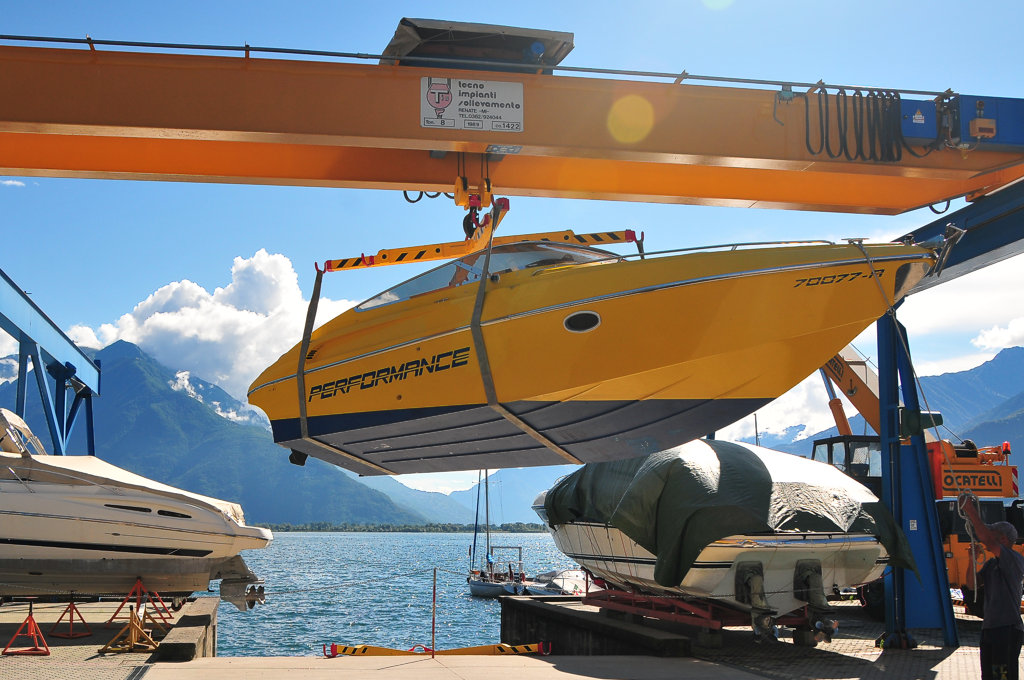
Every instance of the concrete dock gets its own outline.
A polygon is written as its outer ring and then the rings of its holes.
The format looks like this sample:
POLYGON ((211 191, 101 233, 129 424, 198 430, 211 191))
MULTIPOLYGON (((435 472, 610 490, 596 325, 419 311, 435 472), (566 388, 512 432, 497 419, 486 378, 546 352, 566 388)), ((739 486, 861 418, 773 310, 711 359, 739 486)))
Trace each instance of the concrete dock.
MULTIPOLYGON (((185 662, 157 662, 150 653, 98 654, 98 650, 115 635, 118 627, 102 627, 117 606, 116 602, 81 604, 81 609, 94 634, 90 637, 68 640, 46 636, 52 655, 43 657, 0 657, 0 677, 4 680, 64 679, 75 680, 242 680, 289 677, 314 679, 340 676, 355 680, 566 680, 573 678, 656 680, 681 677, 701 680, 769 678, 807 680, 825 678, 964 680, 980 679, 978 647, 981 621, 956 610, 961 647, 943 648, 940 630, 911 630, 919 646, 915 649, 878 650, 873 642, 884 632, 884 625, 871 619, 855 604, 843 604, 839 611, 840 630, 831 643, 812 648, 796 646, 786 639, 770 644, 754 644, 749 629, 726 628, 720 649, 699 646, 694 635, 688 656, 675 657, 636 655, 582 656, 536 656, 340 657, 207 657, 185 662)), ((6 604, 0 607, 0 644, 5 646, 27 614, 26 604, 6 604)), ((35 619, 45 635, 66 605, 59 603, 35 604, 35 619)), ((358 640, 323 640, 354 645, 358 640)))

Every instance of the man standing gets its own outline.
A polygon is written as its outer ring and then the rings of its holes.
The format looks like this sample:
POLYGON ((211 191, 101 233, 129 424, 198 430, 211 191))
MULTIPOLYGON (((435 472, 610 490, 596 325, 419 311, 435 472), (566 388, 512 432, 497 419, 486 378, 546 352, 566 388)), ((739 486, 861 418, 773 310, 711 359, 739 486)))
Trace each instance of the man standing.
POLYGON ((990 559, 976 572, 973 564, 967 574, 968 585, 975 591, 979 580, 983 589, 983 618, 980 651, 983 680, 1018 680, 1018 660, 1024 636, 1024 630, 1020 610, 1024 580, 1024 556, 1012 549, 1018 535, 1015 527, 1008 522, 1003 521, 988 525, 981 520, 974 495, 961 492, 958 501, 977 537, 994 557, 990 559))

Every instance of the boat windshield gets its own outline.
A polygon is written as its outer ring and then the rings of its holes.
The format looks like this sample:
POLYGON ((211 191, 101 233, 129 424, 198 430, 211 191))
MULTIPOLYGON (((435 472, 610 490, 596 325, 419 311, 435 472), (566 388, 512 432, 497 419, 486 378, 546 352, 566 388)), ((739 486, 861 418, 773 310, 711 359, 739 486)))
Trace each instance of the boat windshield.
MULTIPOLYGON (((612 261, 619 256, 610 252, 576 245, 542 242, 523 242, 493 246, 488 271, 495 274, 535 267, 582 264, 605 260, 612 261)), ((486 251, 479 251, 445 264, 387 290, 358 305, 356 310, 364 310, 407 299, 417 295, 450 287, 479 282, 486 251)))

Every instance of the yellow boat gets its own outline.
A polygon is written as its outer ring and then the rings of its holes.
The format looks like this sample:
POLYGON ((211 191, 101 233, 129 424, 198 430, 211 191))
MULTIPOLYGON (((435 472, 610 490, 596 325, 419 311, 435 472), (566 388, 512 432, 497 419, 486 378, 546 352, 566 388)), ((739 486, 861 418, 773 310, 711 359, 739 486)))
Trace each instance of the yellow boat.
POLYGON ((291 461, 302 465, 308 454, 362 474, 396 474, 607 461, 664 450, 721 428, 767 404, 812 373, 905 295, 931 268, 936 257, 931 249, 906 244, 818 243, 730 246, 625 257, 577 244, 567 237, 559 242, 495 242, 374 296, 316 330, 266 370, 250 385, 249 400, 270 416, 275 442, 292 450, 291 461))

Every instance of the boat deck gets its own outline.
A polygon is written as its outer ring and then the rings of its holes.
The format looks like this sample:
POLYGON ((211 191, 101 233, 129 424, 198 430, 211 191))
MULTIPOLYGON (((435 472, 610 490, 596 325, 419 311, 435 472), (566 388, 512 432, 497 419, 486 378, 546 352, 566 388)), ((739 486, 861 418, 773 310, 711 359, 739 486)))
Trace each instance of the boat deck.
MULTIPOLYGON (((940 630, 912 630, 919 644, 917 650, 878 650, 873 643, 883 633, 884 625, 870 619, 855 605, 843 605, 839 615, 841 626, 833 642, 813 648, 797 647, 787 640, 772 644, 752 644, 750 630, 738 628, 725 629, 722 649, 709 649, 693 644, 691 657, 660 658, 649 656, 596 656, 428 657, 340 657, 332 660, 319 657, 210 657, 182 663, 150 663, 147 653, 97 655, 98 649, 118 631, 102 627, 116 607, 116 601, 79 605, 95 635, 75 640, 46 637, 52 653, 49 657, 0 657, 0 676, 6 680, 35 680, 41 677, 76 680, 173 680, 252 680, 288 677, 317 679, 335 677, 342 671, 349 680, 563 680, 574 678, 632 678, 638 680, 665 680, 683 677, 699 680, 770 678, 808 680, 820 678, 927 678, 935 680, 980 679, 979 653, 980 621, 956 609, 961 648, 943 648, 940 630)), ((7 604, 0 607, 0 644, 5 646, 27 613, 27 606, 7 604)), ((64 608, 61 603, 35 604, 35 618, 45 635, 64 608)), ((310 631, 311 635, 323 634, 327 643, 328 631, 310 631)))

